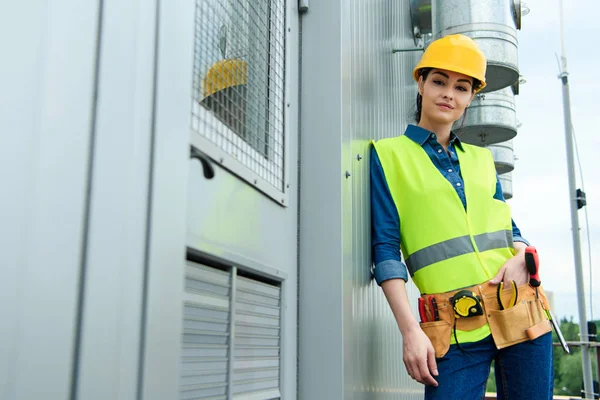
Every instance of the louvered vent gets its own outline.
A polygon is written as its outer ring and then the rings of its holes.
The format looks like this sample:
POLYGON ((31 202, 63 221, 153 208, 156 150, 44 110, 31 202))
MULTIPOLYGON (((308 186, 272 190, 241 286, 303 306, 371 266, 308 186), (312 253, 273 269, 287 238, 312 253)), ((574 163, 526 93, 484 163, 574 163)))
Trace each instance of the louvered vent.
POLYGON ((223 400, 227 399, 256 400, 280 399, 280 351, 281 291, 279 286, 236 275, 232 276, 231 272, 191 262, 186 264, 184 304, 184 318, 182 344, 181 389, 180 400, 223 400))
POLYGON ((189 262, 186 267, 184 304, 183 345, 181 376, 181 400, 202 399, 227 399, 230 331, 231 273, 189 262))
POLYGON ((233 389, 234 399, 246 399, 248 394, 253 394, 252 399, 270 399, 279 398, 280 322, 280 288, 275 286, 238 276, 236 286, 235 327, 234 387, 233 389))

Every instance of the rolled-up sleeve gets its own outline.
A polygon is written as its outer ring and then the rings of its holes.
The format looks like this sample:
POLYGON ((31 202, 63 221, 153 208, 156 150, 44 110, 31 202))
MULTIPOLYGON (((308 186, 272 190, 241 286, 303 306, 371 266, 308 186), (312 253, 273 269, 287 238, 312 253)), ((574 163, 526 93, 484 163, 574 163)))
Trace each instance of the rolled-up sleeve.
POLYGON ((408 276, 406 265, 401 261, 400 240, 400 219, 385 178, 384 172, 374 146, 371 151, 370 171, 371 181, 371 186, 372 256, 374 267, 374 275, 378 285, 389 279, 402 279, 407 282, 408 276))
MULTIPOLYGON (((523 238, 520 230, 517 226, 513 219, 511 219, 512 225, 512 230, 513 242, 523 242, 528 246, 531 244, 527 240, 523 238)), ((504 197, 502 188, 501 183, 497 174, 496 187, 496 191, 494 197, 495 199, 500 200, 505 202, 506 201, 504 197)))

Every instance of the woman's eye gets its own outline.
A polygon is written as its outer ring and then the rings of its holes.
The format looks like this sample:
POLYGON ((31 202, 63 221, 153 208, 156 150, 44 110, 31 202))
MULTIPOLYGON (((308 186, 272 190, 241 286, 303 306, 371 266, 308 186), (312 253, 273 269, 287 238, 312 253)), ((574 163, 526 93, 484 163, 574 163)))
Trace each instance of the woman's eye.
POLYGON ((466 88, 462 86, 458 86, 458 88, 457 86, 458 90, 463 91, 467 91, 467 90, 466 88))
POLYGON ((433 80, 434 84, 439 85, 443 85, 444 83, 440 80, 434 80, 434 82, 433 80))

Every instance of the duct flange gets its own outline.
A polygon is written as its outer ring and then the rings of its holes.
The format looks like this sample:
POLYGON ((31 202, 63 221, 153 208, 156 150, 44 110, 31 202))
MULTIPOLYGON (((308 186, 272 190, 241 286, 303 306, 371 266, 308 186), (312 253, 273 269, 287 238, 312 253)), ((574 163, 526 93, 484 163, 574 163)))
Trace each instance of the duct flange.
POLYGON ((467 143, 483 146, 504 142, 509 140, 515 137, 517 133, 517 121, 516 117, 514 96, 511 86, 492 93, 477 94, 473 100, 470 106, 466 111, 464 118, 459 119, 455 125, 454 130, 461 140, 467 143))
POLYGON ((497 172, 499 175, 503 174, 508 173, 514 170, 515 159, 514 157, 513 144, 512 140, 509 141, 495 144, 488 147, 488 148, 492 154, 497 172))
POLYGON ((511 85, 516 82, 519 77, 517 48, 518 44, 516 26, 520 25, 521 5, 517 5, 512 1, 482 0, 432 0, 432 31, 434 40, 441 37, 452 34, 463 34, 472 38, 485 54, 487 59, 486 86, 481 93, 496 91, 511 85), (518 19, 514 16, 518 14, 518 19))

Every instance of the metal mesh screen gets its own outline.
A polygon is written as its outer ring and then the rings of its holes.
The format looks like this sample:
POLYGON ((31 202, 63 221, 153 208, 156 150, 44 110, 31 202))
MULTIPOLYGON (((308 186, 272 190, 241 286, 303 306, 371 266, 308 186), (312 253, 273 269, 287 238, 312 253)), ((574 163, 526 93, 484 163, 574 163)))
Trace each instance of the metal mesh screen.
MULTIPOLYGON (((284 144, 285 0, 196 0, 196 29, 194 75, 194 94, 191 123, 193 131, 212 143, 219 149, 237 160, 237 168, 248 169, 282 192, 284 185, 284 144)), ((208 153, 212 158, 217 155, 208 153)))

